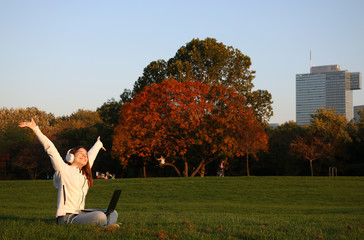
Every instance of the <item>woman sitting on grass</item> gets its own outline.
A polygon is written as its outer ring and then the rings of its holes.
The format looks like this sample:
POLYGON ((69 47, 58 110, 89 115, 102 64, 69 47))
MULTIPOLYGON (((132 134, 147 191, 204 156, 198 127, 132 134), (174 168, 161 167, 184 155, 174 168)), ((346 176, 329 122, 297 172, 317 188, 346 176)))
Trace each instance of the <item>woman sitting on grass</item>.
POLYGON ((106 151, 99 137, 93 147, 88 151, 83 147, 77 147, 69 150, 66 157, 66 163, 62 158, 54 145, 40 130, 33 119, 29 122, 23 122, 19 123, 19 127, 28 127, 35 133, 51 160, 55 172, 53 182, 54 180, 54 186, 58 189, 57 208, 57 221, 59 224, 80 223, 99 225, 104 226, 116 223, 118 216, 116 210, 107 216, 101 211, 97 211, 85 213, 82 212, 85 206, 85 200, 88 189, 92 187, 93 183, 91 168, 98 153, 101 148, 106 151))

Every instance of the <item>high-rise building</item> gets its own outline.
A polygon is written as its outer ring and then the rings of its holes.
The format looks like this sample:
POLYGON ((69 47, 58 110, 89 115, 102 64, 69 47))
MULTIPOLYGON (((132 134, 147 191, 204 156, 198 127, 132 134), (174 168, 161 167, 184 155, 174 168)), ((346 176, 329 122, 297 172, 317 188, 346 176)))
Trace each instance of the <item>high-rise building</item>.
POLYGON ((328 65, 326 66, 321 66, 311 67, 310 73, 296 75, 296 122, 301 125, 310 123, 311 116, 318 109, 326 107, 329 108, 334 108, 336 113, 344 114, 349 121, 354 118, 353 107, 353 95, 351 91, 361 89, 361 73, 357 72, 352 73, 346 70, 342 71, 339 65, 328 65))

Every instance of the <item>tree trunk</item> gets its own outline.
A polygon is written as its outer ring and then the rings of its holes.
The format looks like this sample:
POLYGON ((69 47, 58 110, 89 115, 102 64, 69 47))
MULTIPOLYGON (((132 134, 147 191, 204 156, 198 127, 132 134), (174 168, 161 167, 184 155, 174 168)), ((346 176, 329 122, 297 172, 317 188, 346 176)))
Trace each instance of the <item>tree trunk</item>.
POLYGON ((205 176, 205 172, 206 168, 205 170, 206 165, 204 163, 201 167, 200 173, 200 177, 204 177, 205 176))
POLYGON ((313 171, 312 160, 308 161, 310 162, 311 176, 313 176, 313 171))
POLYGON ((249 169, 249 161, 248 154, 246 154, 246 158, 247 170, 247 176, 250 176, 249 169))
POLYGON ((148 177, 146 175, 146 164, 144 161, 143 168, 143 174, 144 178, 148 177))
POLYGON ((204 165, 205 161, 203 160, 202 160, 199 165, 191 175, 191 177, 194 177, 198 172, 202 167, 203 169, 203 173, 205 170, 205 163, 204 165))
POLYGON ((180 171, 178 169, 174 164, 170 163, 166 163, 161 165, 162 166, 170 166, 174 168, 180 178, 181 176, 180 171))
POLYGON ((184 175, 186 177, 188 177, 188 164, 186 159, 184 157, 184 162, 185 166, 184 175))
POLYGON ((33 172, 32 169, 27 169, 28 173, 28 175, 29 175, 31 180, 36 180, 37 175, 35 169, 33 172))

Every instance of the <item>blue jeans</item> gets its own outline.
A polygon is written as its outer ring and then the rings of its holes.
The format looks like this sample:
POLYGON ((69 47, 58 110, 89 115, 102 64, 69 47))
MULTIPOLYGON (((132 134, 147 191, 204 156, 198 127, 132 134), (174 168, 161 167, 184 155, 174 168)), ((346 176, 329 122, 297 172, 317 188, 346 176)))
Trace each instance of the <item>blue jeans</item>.
POLYGON ((58 217, 57 220, 58 224, 69 224, 73 223, 84 224, 89 224, 101 226, 107 226, 107 225, 116 223, 118 218, 118 214, 115 210, 108 215, 101 211, 96 211, 84 213, 76 214, 67 214, 63 216, 58 217))

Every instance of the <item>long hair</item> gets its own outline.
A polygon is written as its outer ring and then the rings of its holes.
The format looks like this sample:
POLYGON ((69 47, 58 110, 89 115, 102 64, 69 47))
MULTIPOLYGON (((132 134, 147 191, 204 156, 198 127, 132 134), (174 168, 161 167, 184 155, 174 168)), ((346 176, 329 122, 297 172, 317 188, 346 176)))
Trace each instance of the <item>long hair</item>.
MULTIPOLYGON (((87 161, 86 165, 81 168, 82 174, 85 175, 86 179, 87 179, 89 188, 91 188, 93 185, 93 180, 91 168, 90 166, 88 157, 87 156, 88 161, 87 161)), ((87 153, 87 149, 86 148, 82 146, 80 146, 73 148, 70 152, 71 154, 75 154, 78 150, 83 148, 84 149, 85 149, 87 153)))

